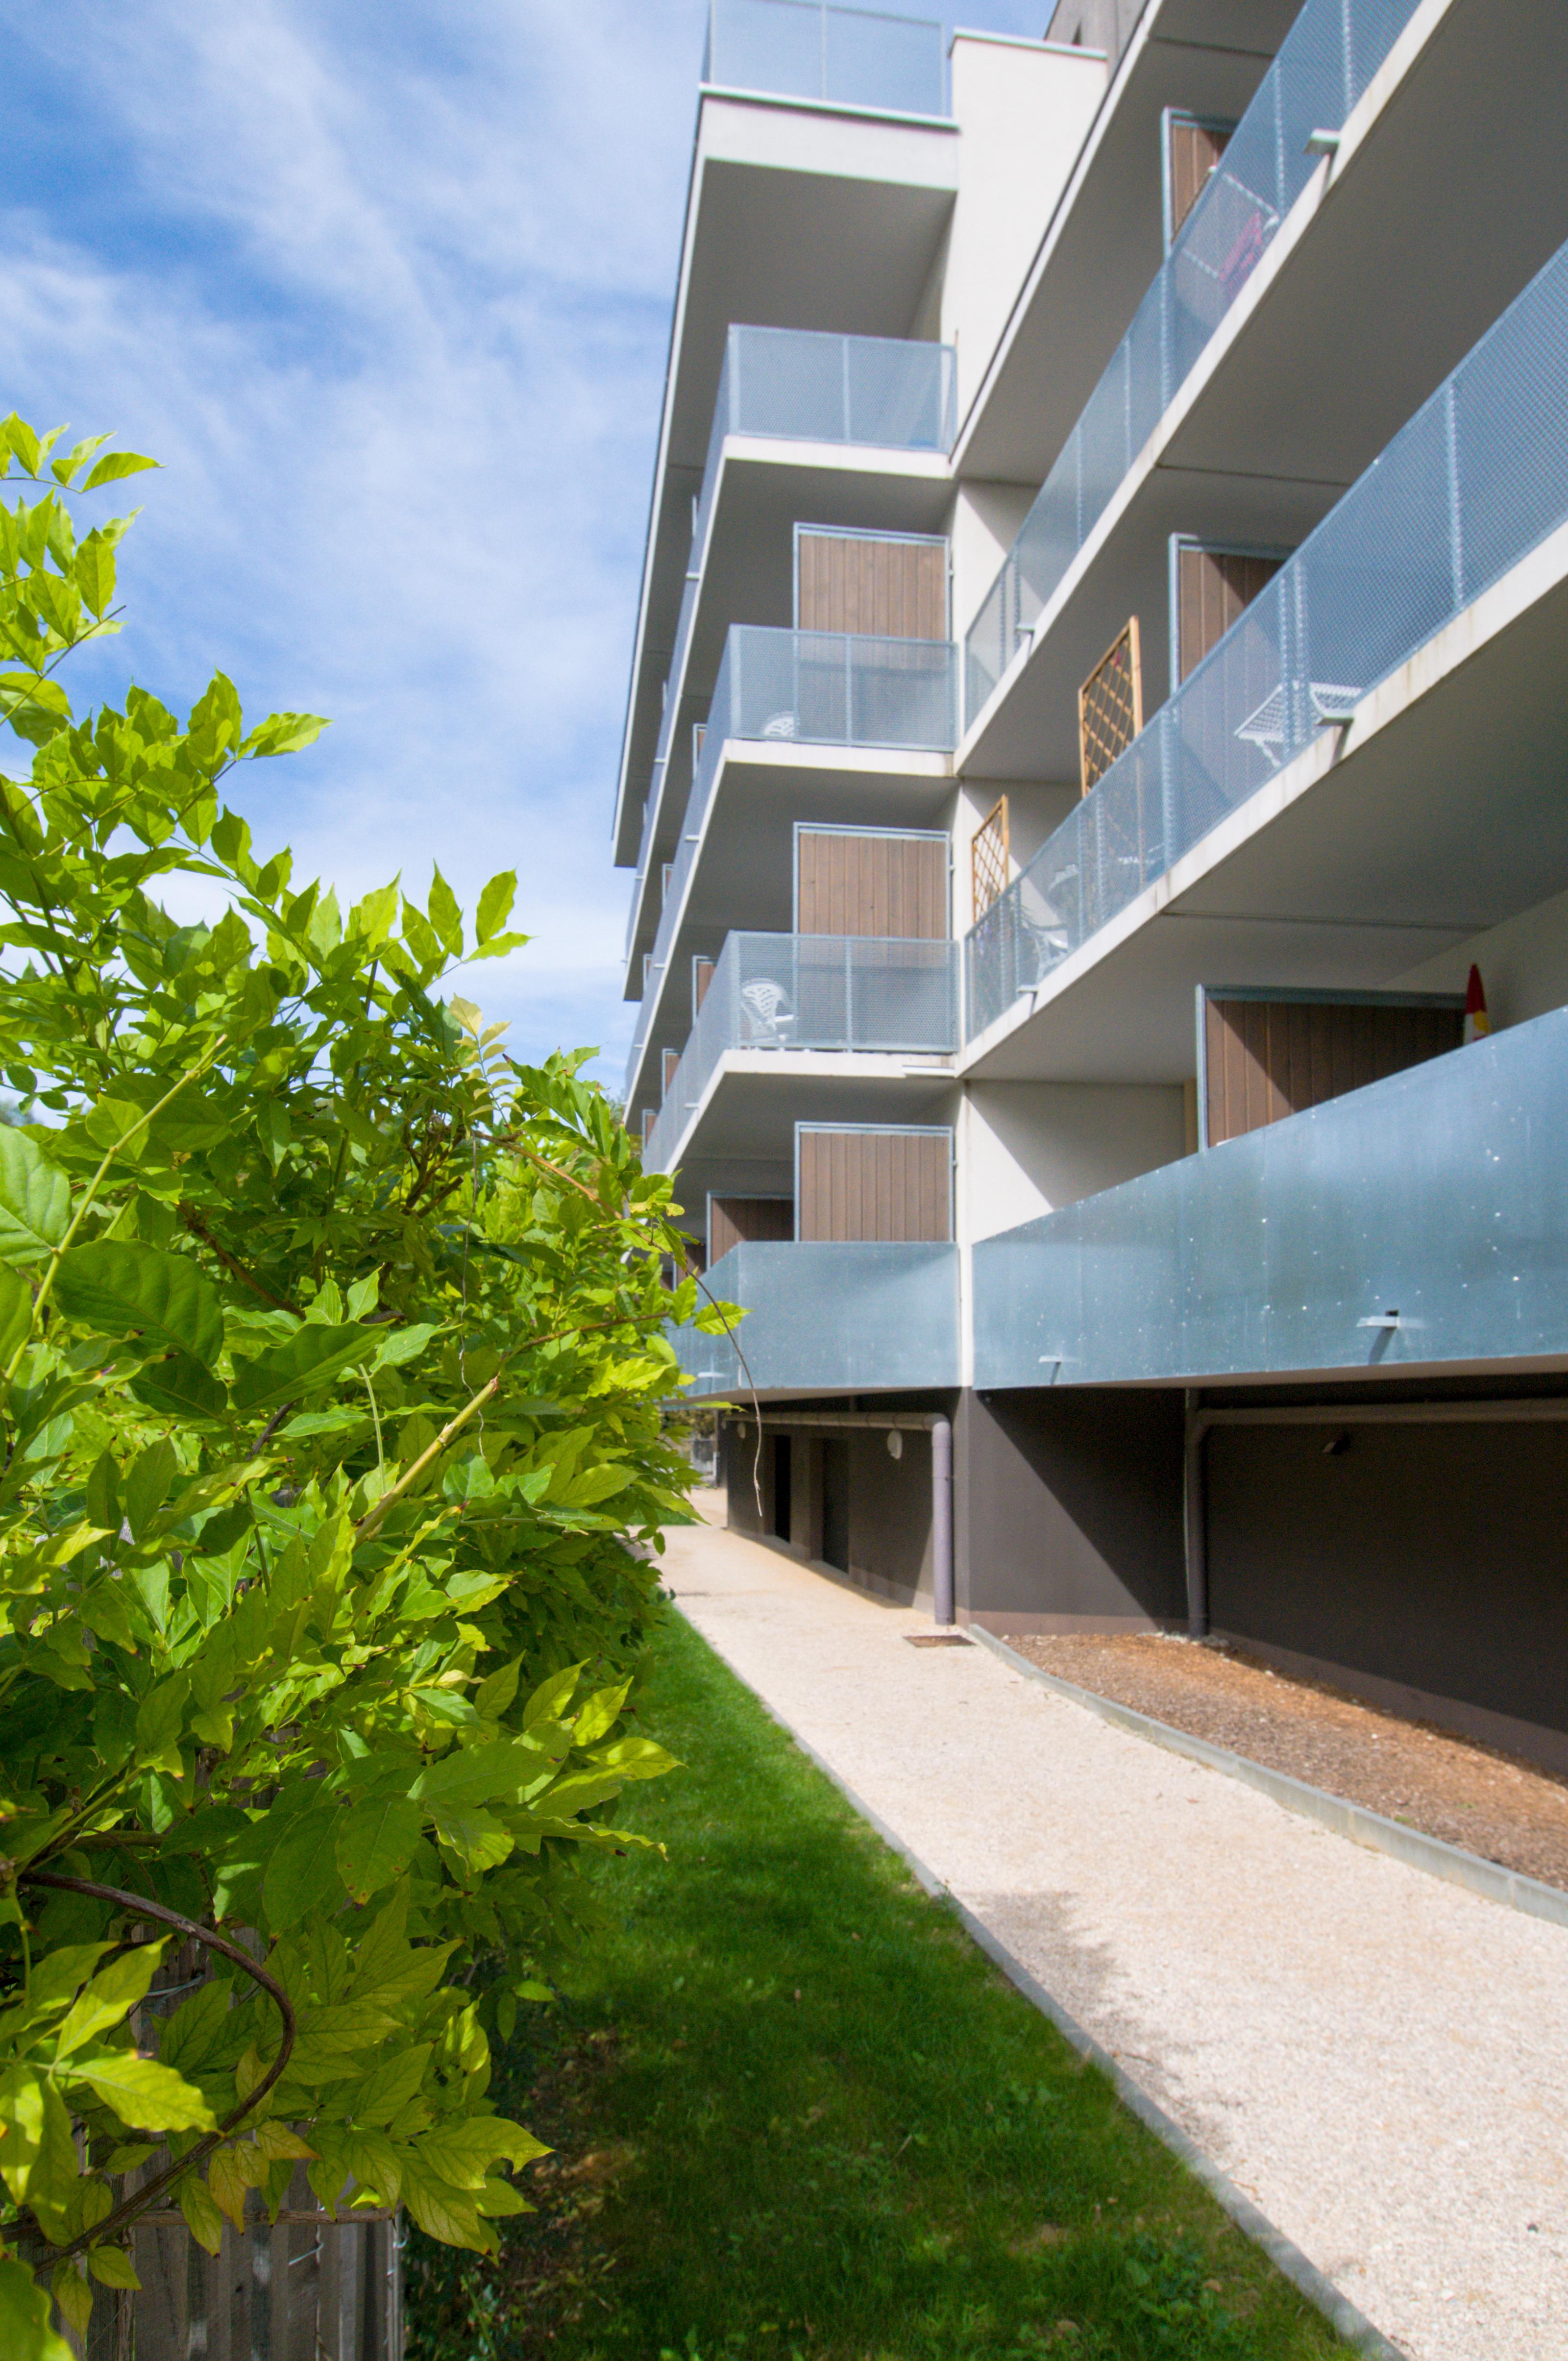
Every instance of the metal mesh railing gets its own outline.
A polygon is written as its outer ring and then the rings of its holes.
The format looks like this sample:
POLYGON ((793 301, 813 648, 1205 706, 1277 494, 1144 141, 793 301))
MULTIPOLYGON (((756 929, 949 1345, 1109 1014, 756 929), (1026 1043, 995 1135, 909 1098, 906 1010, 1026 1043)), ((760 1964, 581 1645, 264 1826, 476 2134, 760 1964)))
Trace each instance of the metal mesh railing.
POLYGON ((1219 325, 1245 285, 1321 159, 1305 148, 1311 132, 1342 126, 1415 9, 1418 0, 1309 0, 1297 19, 1050 472, 966 638, 965 712, 971 723, 1015 654, 1023 634, 1038 618, 1219 325))
POLYGON ((685 661, 700 585, 725 439, 733 434, 947 453, 957 427, 954 348, 937 343, 731 324, 692 527, 692 540, 666 685, 666 700, 646 796, 634 890, 628 922, 628 953, 635 929, 683 694, 685 661))
POLYGON ((906 1053, 947 1053, 957 1048, 959 945, 950 940, 740 932, 729 935, 644 1152, 650 1169, 669 1170, 686 1127, 723 1056, 731 1049, 883 1051, 906 1053))
POLYGON ((712 0, 702 80, 708 84, 893 112, 940 116, 948 113, 944 29, 941 22, 822 4, 820 0, 712 0))
POLYGON ((1347 719, 1360 700, 1568 518, 1568 246, 1564 247, 1324 520, 972 930, 966 942, 966 1033, 972 1039, 1300 752, 1325 726, 1347 719))
POLYGON ((916 751, 950 751, 957 741, 958 648, 951 642, 733 626, 727 640, 652 955, 651 969, 628 1065, 629 1092, 634 1085, 707 816, 725 744, 728 740, 894 747, 916 751))

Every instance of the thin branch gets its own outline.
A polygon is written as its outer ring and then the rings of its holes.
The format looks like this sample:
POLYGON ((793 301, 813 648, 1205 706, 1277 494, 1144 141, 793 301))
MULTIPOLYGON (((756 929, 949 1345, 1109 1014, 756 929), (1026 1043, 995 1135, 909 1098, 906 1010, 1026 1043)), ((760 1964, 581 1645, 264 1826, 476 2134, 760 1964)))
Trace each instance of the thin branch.
POLYGON ((186 1230, 206 1246, 223 1265, 232 1277, 274 1307, 301 1318, 304 1316, 296 1304, 273 1293, 231 1253, 214 1237, 194 1207, 181 1203, 180 1216, 186 1230))
POLYGON ((281 2076, 294 2048, 297 2028, 294 2012, 284 1988, 240 1947, 147 1897, 105 1885, 41 1871, 23 1870, 17 1874, 17 1884, 41 1884, 120 1905, 137 1917, 154 1919, 177 1930, 181 1936, 227 1958, 263 1988, 278 2005, 282 2022, 282 2036, 278 2058, 246 2099, 187 2152, 104 2218, 62 2248, 51 2250, 34 2275, 36 2279, 138 2218, 165 2191, 205 2161, 270 2092, 281 2076))

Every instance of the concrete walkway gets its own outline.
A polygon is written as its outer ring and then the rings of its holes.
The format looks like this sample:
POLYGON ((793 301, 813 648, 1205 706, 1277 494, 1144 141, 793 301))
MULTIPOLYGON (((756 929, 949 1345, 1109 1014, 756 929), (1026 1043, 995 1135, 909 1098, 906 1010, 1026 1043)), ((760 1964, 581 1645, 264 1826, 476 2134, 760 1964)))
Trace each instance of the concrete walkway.
POLYGON ((672 1533, 663 1572, 684 1613, 717 1651, 1384 2334, 1421 2361, 1568 2361, 1568 1930, 1533 1920, 1356 1847, 1218 1773, 1172 1756, 1036 1686, 981 1648, 914 1649, 905 1636, 930 1623, 814 1574, 778 1551, 707 1526, 672 1533))

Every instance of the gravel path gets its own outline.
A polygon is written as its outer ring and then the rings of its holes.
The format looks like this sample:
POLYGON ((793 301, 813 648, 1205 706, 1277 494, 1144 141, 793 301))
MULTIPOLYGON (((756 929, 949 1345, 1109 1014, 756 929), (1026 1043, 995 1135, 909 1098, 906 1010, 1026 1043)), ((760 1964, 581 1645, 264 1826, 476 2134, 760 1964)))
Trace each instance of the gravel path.
POLYGON ((672 1533, 663 1571, 685 1614, 781 1719, 811 1745, 1312 2261, 1416 2361, 1568 2361, 1568 1930, 1525 1917, 1342 1839, 1222 1774, 1168 1754, 1037 1686, 979 1647, 910 1648, 925 1620, 817 1576, 776 1551, 707 1526, 672 1533))
POLYGON ((1568 1784, 1526 1764, 1443 1732, 1377 1711, 1337 1692, 1281 1675, 1260 1664, 1179 1638, 1154 1634, 1021 1637, 1008 1643, 1048 1673, 1248 1758, 1539 1880, 1568 1891, 1568 1784))

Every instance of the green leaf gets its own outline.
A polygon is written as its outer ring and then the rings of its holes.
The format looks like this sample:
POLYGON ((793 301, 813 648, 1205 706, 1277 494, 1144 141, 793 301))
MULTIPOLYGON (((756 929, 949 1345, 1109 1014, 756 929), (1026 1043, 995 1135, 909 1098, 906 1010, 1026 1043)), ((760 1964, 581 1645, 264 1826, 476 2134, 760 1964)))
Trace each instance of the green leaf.
POLYGON ((112 544, 101 534, 93 533, 78 551, 73 568, 74 578, 85 604, 94 616, 101 619, 113 599, 115 584, 115 561, 112 544))
POLYGON ((608 1732, 620 1716, 631 1686, 630 1681, 596 1692, 580 1708, 572 1719, 573 1743, 587 1748, 608 1732))
POLYGON ((543 1683, 531 1696, 525 1708, 523 1719, 524 1730, 531 1730, 536 1723, 560 1719, 576 1686, 584 1666, 579 1664, 563 1669, 543 1683))
POLYGON ((19 1128, 0 1126, 0 1261, 21 1265, 40 1260, 63 1240, 71 1217, 71 1187, 64 1172, 19 1128))
POLYGON ((126 1336, 137 1332, 159 1337, 211 1368, 224 1346, 222 1305, 214 1283, 190 1256, 170 1254, 132 1241, 101 1240, 71 1248, 60 1261, 54 1300, 67 1315, 109 1336, 126 1336))
POLYGON ((149 1408, 166 1414, 212 1421, 224 1418, 229 1407, 228 1390, 224 1382, 187 1353, 177 1352, 159 1360, 144 1365, 129 1387, 135 1398, 149 1408))
POLYGON ((439 1838, 459 1857, 472 1872, 480 1873, 498 1866, 511 1854, 515 1842, 511 1835, 491 1814, 477 1806, 434 1801, 430 1804, 431 1817, 439 1838))
POLYGON ((262 1899, 269 1925, 275 1935, 288 1933, 313 1908, 329 1908, 341 1897, 342 1884, 335 1861, 336 1842, 344 1817, 323 1798, 323 1804, 309 1806, 300 1812, 280 1841, 269 1863, 262 1884, 262 1899))
POLYGON ((434 867, 427 906, 430 923, 445 950, 455 959, 461 959, 463 949, 463 927, 461 908, 453 891, 438 868, 434 867))
POLYGON ((420 2136, 414 2147, 423 2169, 466 2191, 480 2189, 496 2161, 503 2158, 514 2165, 529 2163, 551 2151, 518 2124, 499 2116, 484 2116, 443 2125, 420 2136))
POLYGON ((400 2052, 374 2069, 348 2096, 345 2103, 350 2121, 358 2127, 383 2127, 389 2124, 420 2092, 433 2046, 427 2042, 400 2052))
POLYGON ((417 1806, 403 1796, 369 1797, 348 1811, 340 1828, 335 1847, 336 1863, 352 1898, 361 1905, 405 1870, 422 1834, 422 1817, 417 1806))
POLYGON ((76 2059, 74 2070, 127 2127, 155 2131, 214 2129, 216 2119, 201 2092, 169 2067, 126 2051, 104 2051, 76 2059))
POLYGON ((346 1367, 376 1352, 384 1332, 367 1324, 337 1325, 313 1323, 300 1327, 283 1345, 236 1367, 230 1392, 235 1411, 244 1416, 270 1411, 323 1387, 346 1367))
POLYGON ((93 490, 106 483, 118 480, 136 473, 156 468, 160 464, 148 457, 130 452, 119 452, 106 455, 96 462, 80 488, 83 492, 93 490))
POLYGON ((221 2250, 224 2228, 223 2218, 206 2183, 192 2173, 178 2185, 177 2194, 179 2205, 192 2236, 210 2255, 216 2256, 221 2250))
POLYGON ((162 1940, 141 1945, 94 1976, 79 1996, 59 2029, 56 2054, 64 2058, 120 2022, 147 1994, 166 1947, 162 1940))
POLYGON ((51 2302, 48 2291, 35 2284, 30 2270, 15 2260, 0 2261, 0 2348, 10 2361, 74 2361, 71 2346, 50 2325, 51 2302))
POLYGON ((159 1682, 142 1699, 137 1713, 136 1741, 137 1757, 148 1767, 172 1769, 178 1776, 181 1767, 177 1741, 182 1727, 190 1689, 190 1675, 181 1670, 159 1682))
POLYGON ((516 872, 509 871, 493 876, 482 890, 477 908, 476 929, 478 941, 482 946, 500 931, 510 916, 515 899, 517 882, 516 872))
POLYGON ((486 1678, 476 1690, 472 1700, 480 1719, 497 1719, 511 1707, 517 1693, 521 1659, 521 1655, 486 1678))
POLYGON ((95 2279, 107 2287, 139 2290, 141 2284, 130 2257, 124 2248, 112 2245, 89 2248, 87 2258, 89 2268, 95 2279))
POLYGON ((0 1363, 5 1362, 26 1336, 31 1323, 33 1298, 27 1283, 16 1269, 0 1263, 0 1363))
POLYGON ((442 2243, 484 2253, 490 2251, 492 2242, 469 2196, 422 2168, 411 2153, 404 2153, 401 2200, 420 2229, 442 2243))

